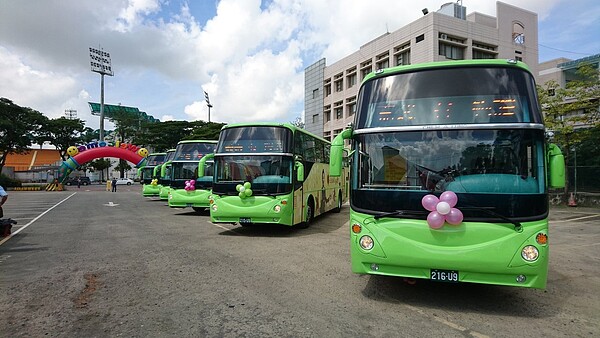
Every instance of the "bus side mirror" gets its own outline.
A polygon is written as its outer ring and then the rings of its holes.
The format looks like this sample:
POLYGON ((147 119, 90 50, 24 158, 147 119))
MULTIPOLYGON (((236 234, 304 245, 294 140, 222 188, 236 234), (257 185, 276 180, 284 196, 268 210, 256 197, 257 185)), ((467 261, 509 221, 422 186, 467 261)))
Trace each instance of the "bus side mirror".
POLYGON ((297 181, 299 182, 303 182, 304 180, 304 167, 302 162, 296 160, 295 165, 297 173, 297 181))
POLYGON ((212 154, 207 154, 204 156, 199 160, 198 169, 198 178, 203 177, 205 176, 206 162, 207 161, 214 158, 214 153, 210 153, 212 154))
POLYGON ((549 186, 551 188, 565 188, 565 165, 564 156, 557 145, 553 144, 549 144, 548 148, 548 164, 549 186))
POLYGON ((352 134, 352 129, 345 129, 344 131, 336 136, 332 142, 330 153, 330 160, 329 165, 330 169, 328 174, 333 177, 337 177, 341 176, 341 173, 343 164, 344 144, 344 140, 351 138, 352 134))

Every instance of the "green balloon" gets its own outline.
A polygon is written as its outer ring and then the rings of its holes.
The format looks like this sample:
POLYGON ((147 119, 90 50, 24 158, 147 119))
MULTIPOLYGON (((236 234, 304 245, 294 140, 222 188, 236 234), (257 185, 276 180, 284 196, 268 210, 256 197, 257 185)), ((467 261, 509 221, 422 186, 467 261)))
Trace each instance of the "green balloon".
POLYGON ((250 182, 246 182, 245 181, 244 186, 246 189, 250 189, 251 188, 251 184, 250 182))
POLYGON ((239 194, 238 194, 240 198, 245 198, 246 196, 244 192, 239 192, 239 194))
POLYGON ((243 185, 239 184, 237 185, 236 186, 236 191, 240 191, 240 190, 242 186, 243 185))
POLYGON ((249 189, 246 189, 244 193, 245 193, 246 196, 251 196, 252 194, 252 190, 248 188, 249 189))

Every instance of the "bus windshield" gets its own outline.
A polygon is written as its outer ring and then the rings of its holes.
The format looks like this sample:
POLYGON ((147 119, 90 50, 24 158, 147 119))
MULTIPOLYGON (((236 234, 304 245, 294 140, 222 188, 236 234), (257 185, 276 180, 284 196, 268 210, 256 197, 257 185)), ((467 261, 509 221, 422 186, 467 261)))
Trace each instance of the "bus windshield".
POLYGON ((192 142, 194 143, 182 143, 177 146, 173 159, 173 161, 198 161, 205 155, 214 152, 215 147, 215 143, 192 142))
POLYGON ((365 83, 361 91, 362 113, 357 116, 356 129, 367 128, 462 124, 501 123, 542 123, 536 100, 535 84, 531 75, 518 69, 494 67, 472 67, 468 68, 451 68, 419 71, 410 73, 401 73, 373 80, 365 83))
POLYGON ((227 155, 223 156, 215 156, 216 176, 213 192, 227 194, 237 194, 236 185, 241 183, 248 182, 252 184, 254 195, 290 193, 292 185, 292 166, 293 162, 291 156, 273 155, 252 155, 248 156, 232 155, 227 155))
POLYGON ((249 127, 224 129, 221 133, 217 153, 292 153, 292 132, 288 129, 280 127, 270 126, 253 126, 249 127))
POLYGON ((382 212, 388 212, 400 209, 407 210, 422 210, 420 198, 427 193, 439 193, 449 190, 461 195, 466 194, 474 196, 461 198, 466 204, 483 207, 490 205, 497 206, 504 214, 514 216, 530 216, 544 214, 546 200, 542 197, 545 192, 543 141, 543 130, 529 129, 510 129, 482 130, 457 130, 393 132, 356 135, 358 159, 356 166, 357 177, 353 185, 353 205, 359 209, 382 212))
POLYGON ((141 178, 143 182, 143 184, 150 184, 153 178, 153 174, 154 170, 155 167, 151 166, 145 166, 141 171, 141 178))

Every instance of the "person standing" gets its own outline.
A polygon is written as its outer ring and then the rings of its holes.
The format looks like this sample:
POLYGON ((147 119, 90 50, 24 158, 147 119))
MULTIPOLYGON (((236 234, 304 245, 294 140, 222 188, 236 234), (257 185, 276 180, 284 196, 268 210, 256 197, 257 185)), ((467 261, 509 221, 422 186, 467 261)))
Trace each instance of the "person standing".
POLYGON ((116 192, 117 190, 117 179, 115 178, 114 177, 111 183, 112 188, 112 192, 116 192))
POLYGON ((1 185, 0 188, 0 218, 2 218, 4 216, 2 207, 5 202, 6 202, 8 198, 8 194, 7 193, 1 185))
POLYGON ((79 176, 77 179, 77 185, 79 189, 81 186, 81 179, 79 176))

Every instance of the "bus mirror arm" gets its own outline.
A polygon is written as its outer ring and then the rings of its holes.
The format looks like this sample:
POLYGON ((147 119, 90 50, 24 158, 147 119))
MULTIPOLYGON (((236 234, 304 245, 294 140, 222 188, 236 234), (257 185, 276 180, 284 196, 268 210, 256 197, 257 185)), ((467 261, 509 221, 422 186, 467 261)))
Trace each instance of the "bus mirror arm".
POLYGON ((299 182, 303 182, 304 180, 304 168, 303 163, 299 161, 295 161, 295 165, 294 163, 297 173, 297 181, 299 182))
POLYGON ((207 161, 214 158, 214 153, 210 153, 212 154, 207 154, 200 159, 198 165, 198 178, 206 176, 205 175, 206 161, 207 161))
POLYGON ((352 138, 353 130, 351 129, 345 129, 333 139, 331 146, 330 159, 330 170, 329 175, 333 177, 337 177, 341 176, 344 148, 344 140, 352 138))

